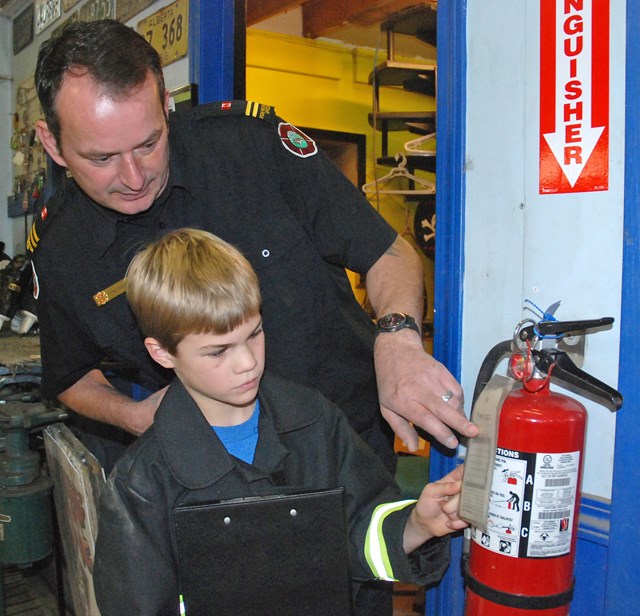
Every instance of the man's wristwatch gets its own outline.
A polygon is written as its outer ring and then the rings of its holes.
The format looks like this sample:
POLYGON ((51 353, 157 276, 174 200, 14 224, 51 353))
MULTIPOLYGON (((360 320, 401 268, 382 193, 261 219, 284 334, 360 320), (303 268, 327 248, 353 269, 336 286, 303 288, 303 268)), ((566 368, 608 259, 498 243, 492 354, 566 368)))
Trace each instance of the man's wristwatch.
POLYGON ((397 331, 406 328, 410 328, 422 336, 421 329, 414 319, 409 315, 402 313, 390 313, 378 319, 376 329, 376 336, 382 333, 396 332, 397 331))

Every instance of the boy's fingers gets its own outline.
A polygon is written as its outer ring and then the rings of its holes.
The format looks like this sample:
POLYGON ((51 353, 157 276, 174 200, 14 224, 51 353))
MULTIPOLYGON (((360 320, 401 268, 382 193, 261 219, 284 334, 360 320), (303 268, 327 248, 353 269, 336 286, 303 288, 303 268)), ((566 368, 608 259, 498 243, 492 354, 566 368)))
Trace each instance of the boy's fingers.
POLYGON ((437 498, 444 499, 445 496, 449 497, 459 493, 461 486, 461 481, 457 481, 447 482, 442 481, 433 483, 432 485, 439 493, 435 492, 434 497, 437 498))
POLYGON ((460 464, 448 474, 448 478, 457 481, 461 481, 463 477, 464 469, 464 465, 460 464))
POLYGON ((432 483, 435 485, 441 485, 453 483, 459 484, 462 482, 464 469, 463 465, 460 465, 451 471, 447 475, 436 481, 432 483))
POLYGON ((449 529, 454 531, 457 530, 461 530, 469 525, 465 521, 460 519, 455 519, 457 520, 451 520, 447 521, 446 525, 449 529))

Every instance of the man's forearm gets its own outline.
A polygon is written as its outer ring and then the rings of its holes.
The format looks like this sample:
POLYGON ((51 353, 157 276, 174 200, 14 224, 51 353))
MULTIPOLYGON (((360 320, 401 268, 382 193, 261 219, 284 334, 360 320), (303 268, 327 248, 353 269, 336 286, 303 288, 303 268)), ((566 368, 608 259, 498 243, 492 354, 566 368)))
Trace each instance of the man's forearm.
POLYGON ((391 312, 404 312, 413 317, 417 323, 421 323, 423 312, 424 278, 422 262, 413 247, 399 235, 389 249, 378 260, 367 273, 366 283, 368 297, 377 317, 381 317, 391 312))
POLYGON ((137 402, 116 390, 107 380, 101 371, 94 369, 88 373, 73 385, 58 396, 59 400, 71 409, 79 414, 92 419, 113 425, 133 434, 138 435, 145 431, 153 421, 153 416, 164 391, 158 392, 143 402, 137 402))
MULTIPOLYGON (((454 448, 459 444, 454 431, 470 437, 477 436, 477 428, 464 415, 462 388, 446 367, 425 352, 422 339, 410 327, 389 334, 385 332, 377 337, 374 344, 374 358, 381 412, 396 434, 414 452, 420 443, 414 426, 420 427, 428 432, 447 447, 454 448)), ((376 262, 367 275, 367 288, 370 300, 378 319, 391 312, 406 312, 418 322, 422 320, 424 283, 422 262, 414 249, 399 236, 386 253, 376 262)))

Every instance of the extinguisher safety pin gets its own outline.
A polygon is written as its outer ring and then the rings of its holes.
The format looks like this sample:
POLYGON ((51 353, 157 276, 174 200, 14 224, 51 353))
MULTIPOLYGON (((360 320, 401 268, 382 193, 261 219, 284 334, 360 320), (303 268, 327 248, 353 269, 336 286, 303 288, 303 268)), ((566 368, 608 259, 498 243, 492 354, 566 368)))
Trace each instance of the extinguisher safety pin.
POLYGON ((514 344, 520 351, 525 352, 530 346, 534 347, 538 341, 538 337, 535 326, 536 324, 533 319, 527 318, 518 323, 514 331, 514 337, 513 335, 514 344))

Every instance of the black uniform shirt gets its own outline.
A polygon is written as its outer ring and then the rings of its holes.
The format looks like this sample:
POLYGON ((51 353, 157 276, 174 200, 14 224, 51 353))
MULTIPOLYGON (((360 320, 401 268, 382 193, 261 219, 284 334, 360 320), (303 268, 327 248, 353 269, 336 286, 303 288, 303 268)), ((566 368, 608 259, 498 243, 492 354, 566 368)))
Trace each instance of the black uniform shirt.
POLYGON ((244 115, 245 103, 213 104, 170 114, 170 174, 167 188, 147 212, 128 217, 95 204, 70 180, 62 193, 54 196, 34 223, 29 242, 35 266, 43 368, 42 392, 48 399, 57 396, 104 360, 129 365, 137 374, 133 380, 152 390, 168 384, 170 376, 149 358, 124 294, 98 307, 92 297, 123 278, 131 258, 141 247, 168 231, 182 227, 198 227, 218 235, 241 250, 256 269, 261 285, 268 369, 318 389, 343 408, 357 432, 366 429, 379 414, 372 355, 373 324, 354 298, 344 267, 364 274, 390 246, 398 235, 333 164, 310 141, 263 106, 261 118, 244 115))

